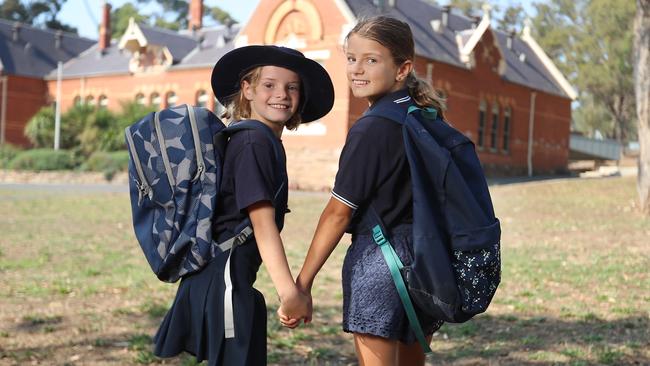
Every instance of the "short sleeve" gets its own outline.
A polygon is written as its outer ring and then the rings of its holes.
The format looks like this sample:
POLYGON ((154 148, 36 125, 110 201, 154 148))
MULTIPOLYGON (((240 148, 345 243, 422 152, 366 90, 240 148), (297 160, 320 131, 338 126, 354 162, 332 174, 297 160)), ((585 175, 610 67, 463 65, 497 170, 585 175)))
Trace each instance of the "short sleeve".
POLYGON ((380 156, 379 149, 373 141, 372 135, 362 130, 351 130, 348 136, 339 161, 339 169, 336 176, 334 188, 332 191, 332 196, 353 209, 356 209, 371 197, 376 188, 380 167, 380 156))
POLYGON ((253 140, 249 140, 243 146, 235 158, 234 163, 234 187, 236 204, 238 209, 243 213, 251 205, 261 201, 267 201, 272 202, 277 183, 276 183, 278 172, 273 171, 277 165, 275 161, 273 147, 268 143, 257 142, 253 140))

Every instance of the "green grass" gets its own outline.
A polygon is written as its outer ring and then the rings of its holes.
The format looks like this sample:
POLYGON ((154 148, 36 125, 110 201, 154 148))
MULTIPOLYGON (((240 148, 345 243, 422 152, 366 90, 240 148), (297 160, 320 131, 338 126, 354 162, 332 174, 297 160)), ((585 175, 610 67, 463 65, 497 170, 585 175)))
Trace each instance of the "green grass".
MULTIPOLYGON (((607 365, 650 364, 650 245, 650 219, 642 217, 633 206, 636 195, 634 178, 553 181, 490 187, 496 212, 502 223, 502 282, 488 311, 465 324, 445 324, 432 340, 436 363, 521 365, 526 364, 607 365)), ((193 357, 185 355, 166 361, 152 356, 151 339, 174 296, 176 285, 159 282, 150 270, 133 236, 128 195, 111 193, 43 192, 0 188, 0 209, 4 213, 0 225, 0 332, 0 364, 66 364, 78 352, 84 364, 113 363, 123 365, 156 364, 197 365, 193 357)), ((351 336, 340 331, 341 305, 340 269, 350 237, 345 237, 317 278, 314 290, 314 323, 289 331, 276 322, 277 296, 264 267, 259 271, 256 286, 265 294, 268 310, 268 360, 271 365, 347 365, 355 362, 351 336)), ((298 272, 327 195, 292 192, 286 225, 282 235, 293 273, 298 272)))

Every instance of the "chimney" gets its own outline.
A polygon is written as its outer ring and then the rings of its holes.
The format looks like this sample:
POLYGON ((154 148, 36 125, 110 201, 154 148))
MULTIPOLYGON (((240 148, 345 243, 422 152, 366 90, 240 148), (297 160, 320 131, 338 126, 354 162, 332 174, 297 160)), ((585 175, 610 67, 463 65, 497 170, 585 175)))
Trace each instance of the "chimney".
POLYGON ((512 49, 514 38, 516 33, 515 30, 511 30, 508 32, 507 41, 507 47, 508 49, 512 49))
POLYGON ((448 26, 449 19, 449 15, 451 10, 451 6, 447 5, 442 7, 441 22, 442 20, 442 27, 445 28, 448 26))
POLYGON ((191 0, 189 7, 189 18, 188 27, 190 31, 194 31, 202 28, 203 8, 202 0, 191 0))
POLYGON ((56 49, 60 49, 62 44, 63 31, 59 30, 55 32, 55 47, 56 49))
POLYGON ((12 39, 15 43, 16 42, 18 41, 20 37, 19 36, 21 25, 21 23, 17 22, 15 22, 12 28, 12 39))
POLYGON ((103 0, 102 18, 99 31, 99 40, 98 42, 100 51, 103 52, 110 46, 111 40, 111 27, 110 20, 111 5, 104 1, 103 0))

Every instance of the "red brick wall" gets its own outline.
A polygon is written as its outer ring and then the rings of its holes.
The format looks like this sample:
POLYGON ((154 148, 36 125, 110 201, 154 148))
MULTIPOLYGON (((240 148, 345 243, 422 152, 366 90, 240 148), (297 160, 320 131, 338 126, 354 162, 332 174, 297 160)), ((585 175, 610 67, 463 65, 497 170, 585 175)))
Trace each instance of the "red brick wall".
MULTIPOLYGON (((13 76, 9 75, 7 78, 7 96, 5 116, 6 120, 5 131, 5 141, 11 144, 23 146, 28 146, 29 142, 24 136, 24 129, 27 123, 41 107, 47 104, 47 100, 46 83, 41 79, 13 76)), ((2 88, 0 88, 0 102, 2 99, 2 88)))
MULTIPOLYGON (((491 31, 487 31, 474 51, 475 67, 466 69, 420 58, 416 59, 416 69, 421 77, 426 76, 428 63, 433 64, 433 85, 444 91, 448 98, 447 120, 477 142, 479 103, 484 99, 488 105, 486 124, 486 144, 489 144, 492 105, 496 103, 499 107, 498 148, 494 151, 488 147, 481 149, 479 155, 488 172, 502 174, 525 174, 527 165, 528 130, 531 93, 536 92, 533 166, 536 174, 566 169, 568 155, 568 142, 571 113, 570 100, 506 81, 498 73, 500 57, 491 31), (501 148, 503 133, 503 112, 505 107, 511 107, 510 147, 506 152, 501 148)), ((322 119, 327 131, 326 135, 311 136, 285 135, 282 140, 287 148, 289 171, 294 173, 293 186, 300 187, 321 188, 331 186, 339 154, 349 127, 367 107, 365 101, 353 98, 347 86, 345 71, 345 58, 340 44, 347 22, 333 1, 312 1, 290 2, 279 0, 265 0, 260 3, 241 33, 247 40, 247 44, 262 44, 282 32, 268 28, 274 15, 290 4, 306 4, 317 13, 309 15, 305 47, 300 50, 306 53, 315 52, 330 55, 321 61, 332 77, 335 88, 335 102, 332 111, 322 119), (312 29, 323 30, 319 34, 312 29)), ((101 94, 110 97, 108 108, 112 110, 119 110, 119 100, 132 100, 140 92, 148 98, 154 91, 160 95, 163 108, 166 92, 175 91, 178 104, 195 103, 197 91, 204 90, 209 93, 209 108, 214 106, 209 79, 212 68, 199 69, 137 75, 106 76, 63 80, 63 110, 71 106, 75 97, 93 95, 96 100, 101 94)), ((54 97, 56 81, 47 81, 47 93, 41 81, 41 89, 28 87, 41 96, 40 103, 35 96, 32 104, 45 104, 45 94, 54 97)), ((277 27, 282 28, 282 20, 277 27)))
MULTIPOLYGON (((568 143, 571 115, 571 103, 569 99, 534 90, 505 80, 498 73, 498 63, 500 58, 493 44, 493 34, 488 30, 474 52, 476 66, 470 70, 463 69, 439 62, 433 62, 433 85, 447 95, 447 119, 455 127, 470 137, 478 146, 479 105, 481 100, 485 100, 488 106, 486 117, 485 147, 479 150, 479 156, 487 172, 493 174, 522 174, 527 172, 528 134, 531 94, 536 93, 534 124, 533 167, 536 174, 565 171, 568 159, 568 143), (490 131, 492 119, 492 106, 496 103, 499 107, 498 131, 497 136, 498 145, 496 150, 490 149, 490 131), (510 146, 507 152, 502 149, 504 107, 511 107, 510 136, 510 146), (486 47, 493 58, 483 57, 486 47)), ((419 57, 416 63, 416 70, 421 77, 425 78, 428 60, 419 57)))
MULTIPOLYGON (((120 101, 134 101, 137 94, 143 93, 148 103, 150 97, 154 92, 159 94, 161 100, 160 107, 166 107, 165 96, 170 92, 174 92, 177 97, 177 104, 189 103, 195 105, 198 90, 203 90, 209 94, 209 107, 214 108, 214 98, 210 84, 211 68, 198 69, 182 70, 171 72, 144 74, 133 76, 127 74, 92 77, 88 77, 80 79, 65 79, 62 83, 62 107, 65 111, 73 105, 75 97, 80 97, 84 99, 91 95, 96 102, 101 95, 105 95, 109 98, 108 109, 114 111, 120 111, 120 101)), ((50 96, 54 100, 56 91, 56 80, 49 80, 47 83, 50 96)))

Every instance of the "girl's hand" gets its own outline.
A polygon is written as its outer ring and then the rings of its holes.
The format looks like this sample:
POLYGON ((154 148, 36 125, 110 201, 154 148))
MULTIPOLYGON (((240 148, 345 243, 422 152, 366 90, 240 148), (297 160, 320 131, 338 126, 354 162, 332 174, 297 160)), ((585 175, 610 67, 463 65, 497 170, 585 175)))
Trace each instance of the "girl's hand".
POLYGON ((287 327, 294 328, 298 325, 301 319, 305 319, 306 324, 311 317, 312 307, 311 295, 310 296, 299 291, 297 287, 294 287, 287 293, 280 295, 281 306, 278 310, 278 315, 282 324, 287 327))

